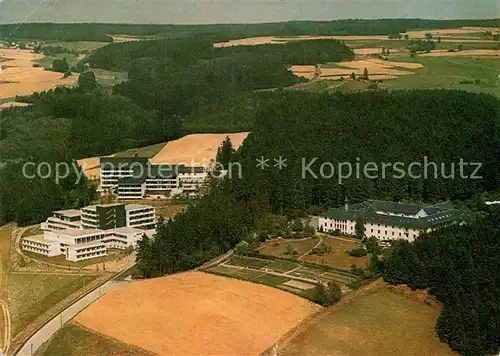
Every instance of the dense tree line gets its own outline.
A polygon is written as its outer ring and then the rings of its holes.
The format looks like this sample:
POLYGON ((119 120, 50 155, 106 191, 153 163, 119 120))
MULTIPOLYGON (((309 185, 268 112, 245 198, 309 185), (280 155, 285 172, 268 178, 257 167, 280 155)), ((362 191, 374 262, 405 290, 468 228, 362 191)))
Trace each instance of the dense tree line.
POLYGON ((216 40, 232 39, 245 37, 273 35, 282 36, 309 35, 386 35, 405 32, 410 29, 451 28, 465 26, 475 26, 486 27, 499 25, 499 19, 449 20, 403 19, 375 19, 371 20, 357 19, 350 19, 346 20, 324 21, 294 21, 274 23, 250 24, 183 25, 153 25, 131 24, 66 24, 44 23, 9 24, 0 26, 0 39, 26 39, 72 41, 100 41, 111 42, 111 34, 124 34, 138 36, 157 36, 173 38, 178 38, 195 33, 210 37, 216 40))
POLYGON ((430 288, 431 293, 444 304, 444 309, 438 319, 436 327, 439 337, 462 355, 492 355, 500 352, 500 275, 497 270, 500 263, 500 208, 490 208, 477 222, 461 226, 457 225, 421 236, 414 243, 398 242, 394 244, 391 256, 385 263, 385 280, 395 284, 406 284, 413 289, 430 288))

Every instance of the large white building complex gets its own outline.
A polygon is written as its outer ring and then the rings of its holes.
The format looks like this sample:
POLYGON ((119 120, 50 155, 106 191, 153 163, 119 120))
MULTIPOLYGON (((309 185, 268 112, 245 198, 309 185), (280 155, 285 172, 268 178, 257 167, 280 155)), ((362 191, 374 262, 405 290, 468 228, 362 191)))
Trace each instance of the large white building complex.
POLYGON ((103 194, 107 191, 111 190, 118 195, 118 199, 142 199, 146 197, 171 196, 186 192, 193 194, 199 191, 206 179, 208 174, 206 168, 201 166, 196 166, 190 167, 183 165, 154 165, 148 158, 140 157, 104 157, 100 159, 100 189, 103 194))
POLYGON ((144 235, 150 237, 155 233, 156 215, 155 207, 138 204, 102 204, 84 207, 80 210, 72 210, 55 211, 53 216, 40 225, 45 234, 22 238, 22 246, 23 250, 40 254, 51 257, 59 255, 65 255, 66 259, 75 262, 107 255, 107 250, 111 248, 118 249, 135 248, 144 235))
POLYGON ((321 214, 318 219, 318 229, 329 233, 338 230, 341 234, 356 235, 356 224, 359 220, 364 226, 365 236, 369 237, 373 236, 382 241, 387 241, 401 239, 412 241, 421 233, 431 231, 444 226, 462 221, 467 218, 465 212, 454 208, 451 203, 446 202, 430 206, 424 206, 413 204, 406 204, 374 200, 370 200, 350 206, 347 204, 341 208, 331 209, 321 214))

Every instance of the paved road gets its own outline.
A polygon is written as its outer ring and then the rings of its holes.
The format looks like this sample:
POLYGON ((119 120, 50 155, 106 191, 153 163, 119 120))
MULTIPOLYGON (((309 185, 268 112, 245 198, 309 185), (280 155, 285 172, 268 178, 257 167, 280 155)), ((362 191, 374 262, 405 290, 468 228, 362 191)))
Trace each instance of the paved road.
POLYGON ((90 304, 113 289, 122 285, 130 283, 128 282, 119 282, 112 280, 102 285, 77 301, 53 318, 40 329, 22 345, 22 347, 13 355, 20 356, 32 356, 40 347, 44 343, 48 340, 71 319, 90 304))

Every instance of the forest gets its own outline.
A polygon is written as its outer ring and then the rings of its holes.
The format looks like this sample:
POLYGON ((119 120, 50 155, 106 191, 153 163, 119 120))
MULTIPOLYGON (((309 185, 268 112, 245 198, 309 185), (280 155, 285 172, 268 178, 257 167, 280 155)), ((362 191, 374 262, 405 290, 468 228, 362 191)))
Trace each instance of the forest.
POLYGON ((401 241, 394 244, 390 258, 385 263, 384 280, 396 284, 406 284, 413 289, 429 288, 431 293, 445 306, 437 321, 436 329, 441 340, 448 343, 450 347, 464 355, 490 355, 497 354, 500 348, 500 275, 497 270, 500 263, 500 208, 489 208, 482 206, 482 216, 475 223, 459 226, 455 226, 429 233, 420 237, 413 243, 401 241))
POLYGON ((425 19, 375 19, 371 20, 357 19, 349 19, 345 20, 325 21, 294 21, 274 23, 250 24, 183 25, 123 24, 90 24, 86 23, 78 24, 34 23, 0 25, 0 40, 85 41, 96 41, 111 42, 112 38, 108 35, 123 34, 137 36, 157 36, 165 38, 179 38, 196 34, 208 36, 215 40, 226 40, 247 37, 272 35, 281 36, 310 35, 386 35, 405 32, 410 29, 449 28, 464 26, 498 26, 500 20, 494 19, 429 20, 425 19))

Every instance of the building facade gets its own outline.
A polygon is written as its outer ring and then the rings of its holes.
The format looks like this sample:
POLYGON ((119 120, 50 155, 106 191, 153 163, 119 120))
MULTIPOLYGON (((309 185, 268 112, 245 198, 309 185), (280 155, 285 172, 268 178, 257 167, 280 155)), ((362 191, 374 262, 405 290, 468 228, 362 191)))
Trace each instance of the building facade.
POLYGON ((64 255, 66 259, 75 262, 107 255, 108 249, 125 249, 129 247, 136 248, 138 242, 145 236, 151 237, 155 234, 156 212, 154 207, 140 204, 103 204, 84 207, 80 211, 76 210, 55 211, 53 217, 48 218, 46 222, 42 224, 43 235, 26 237, 22 239, 22 246, 23 250, 51 257, 59 255, 64 255))
POLYGON ((201 166, 196 166, 190 167, 183 165, 155 165, 151 163, 149 159, 138 157, 107 157, 101 159, 100 163, 101 169, 101 178, 100 190, 103 195, 108 191, 112 191, 118 193, 118 198, 124 200, 128 199, 135 200, 142 199, 149 196, 166 196, 184 192, 193 193, 197 192, 206 180, 208 173, 206 168, 201 166))
POLYGON ((343 234, 350 235, 356 235, 356 224, 362 221, 364 229, 364 235, 368 237, 374 236, 381 241, 388 241, 402 239, 413 242, 421 233, 432 231, 441 227, 463 221, 467 217, 463 211, 455 209, 452 204, 447 202, 429 206, 424 206, 413 204, 405 204, 373 200, 368 200, 363 203, 350 206, 346 203, 345 207, 327 210, 318 217, 318 229, 327 232, 339 231, 343 234))

